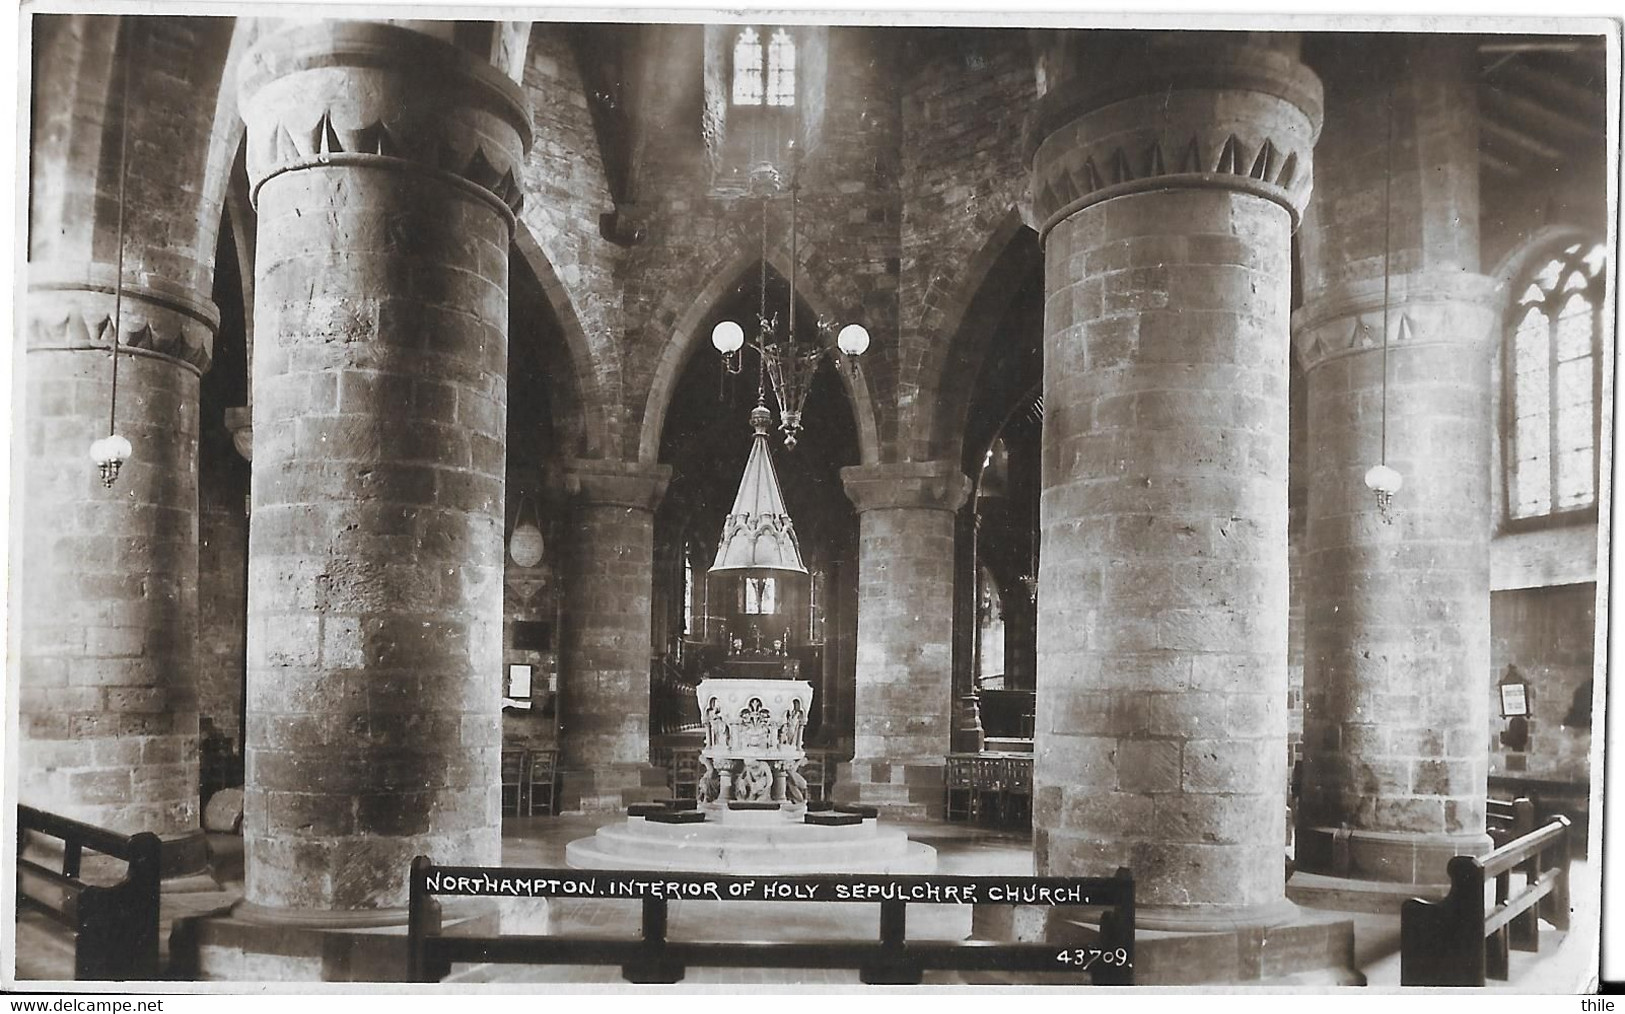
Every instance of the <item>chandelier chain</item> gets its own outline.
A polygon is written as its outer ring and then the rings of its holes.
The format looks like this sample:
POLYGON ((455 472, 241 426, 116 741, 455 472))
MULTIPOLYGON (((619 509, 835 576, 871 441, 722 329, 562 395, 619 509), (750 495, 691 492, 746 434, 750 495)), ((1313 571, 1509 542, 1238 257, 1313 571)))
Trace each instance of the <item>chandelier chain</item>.
POLYGON ((126 18, 124 23, 128 30, 122 70, 120 113, 121 117, 117 193, 116 235, 117 241, 115 290, 111 332, 111 356, 112 360, 108 434, 113 435, 116 431, 116 413, 118 389, 119 347, 122 320, 122 294, 124 279, 125 237, 125 218, 128 134, 130 92, 129 81, 136 27, 133 19, 126 18))

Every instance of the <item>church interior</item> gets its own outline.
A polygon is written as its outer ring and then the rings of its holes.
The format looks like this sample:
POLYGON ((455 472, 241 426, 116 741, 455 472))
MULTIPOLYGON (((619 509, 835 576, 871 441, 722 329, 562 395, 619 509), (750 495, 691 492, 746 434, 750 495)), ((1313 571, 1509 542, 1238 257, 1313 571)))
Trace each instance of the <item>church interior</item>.
MULTIPOLYGON (((155 963, 129 980, 403 981, 414 856, 469 867, 731 869, 738 841, 771 841, 796 872, 1133 878, 1136 984, 1401 986, 1411 900, 1456 899, 1453 871, 1517 853, 1511 889, 1541 896, 1469 947, 1489 987, 1570 991, 1596 948, 1592 800, 1612 413, 1610 107, 1617 99, 1617 26, 1543 34, 979 27, 920 24, 537 22, 34 13, 24 22, 30 57, 26 240, 14 421, 10 650, 20 873, 72 893, 125 874, 114 845, 50 844, 86 824, 121 844, 156 837, 155 963), (723 866, 681 865, 715 831, 723 866), (804 841, 751 828, 790 811, 804 841)), ((636 901, 457 899, 446 932, 638 934, 636 901)), ((749 941, 876 933, 873 908, 751 903, 741 915, 681 901, 671 930, 749 941)), ((1087 942, 1107 921, 1021 907, 912 905, 908 939, 1087 942)), ((18 899, 17 978, 71 980, 95 946, 18 899)), ((447 982, 616 983, 616 967, 465 963, 447 982)), ((692 968, 688 983, 858 983, 856 971, 692 968)), ((1089 982, 1057 972, 932 971, 926 984, 1089 982)))

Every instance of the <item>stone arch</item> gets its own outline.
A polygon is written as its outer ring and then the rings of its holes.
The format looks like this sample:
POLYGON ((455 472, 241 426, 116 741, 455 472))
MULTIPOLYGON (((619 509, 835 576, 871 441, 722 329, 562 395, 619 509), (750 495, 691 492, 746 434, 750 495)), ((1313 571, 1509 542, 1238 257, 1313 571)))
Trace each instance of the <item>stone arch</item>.
POLYGON ((615 413, 610 410, 609 399, 599 380, 599 371, 592 344, 581 325, 568 291, 554 270, 551 263, 526 224, 521 220, 516 223, 513 247, 539 284, 562 333, 564 345, 568 352, 570 378, 575 397, 555 401, 560 408, 573 403, 581 417, 578 431, 571 433, 578 446, 572 449, 572 456, 587 458, 615 457, 620 442, 616 433, 615 413))
POLYGON ((958 460, 978 370, 1003 314, 1015 298, 1029 271, 1042 271, 1042 253, 1034 233, 1016 207, 1010 207, 960 273, 964 281, 949 303, 928 309, 919 326, 927 334, 944 337, 929 344, 918 375, 918 396, 899 442, 925 459, 958 460))
POLYGON ((34 162, 30 260, 69 263, 112 262, 117 244, 115 214, 97 193, 115 189, 121 131, 126 130, 125 270, 128 276, 147 276, 199 293, 209 292, 225 192, 241 126, 228 66, 247 30, 235 19, 181 16, 44 15, 59 21, 43 32, 49 51, 40 53, 34 85, 42 127, 61 132, 62 143, 34 162), (177 65, 186 69, 182 77, 168 72, 177 65))
MULTIPOLYGON (((754 251, 736 250, 707 275, 710 280, 675 320, 654 372, 642 417, 638 450, 638 462, 652 464, 658 461, 666 414, 684 366, 696 351, 709 345, 709 335, 701 332, 704 319, 746 272, 760 262, 760 254, 754 251)), ((861 463, 868 464, 879 462, 879 437, 867 378, 860 363, 856 370, 839 369, 838 373, 856 422, 861 463)), ((836 306, 816 289, 798 281, 797 294, 821 318, 834 318, 836 306)), ((783 277, 790 277, 790 259, 783 249, 769 249, 768 264, 783 277)))

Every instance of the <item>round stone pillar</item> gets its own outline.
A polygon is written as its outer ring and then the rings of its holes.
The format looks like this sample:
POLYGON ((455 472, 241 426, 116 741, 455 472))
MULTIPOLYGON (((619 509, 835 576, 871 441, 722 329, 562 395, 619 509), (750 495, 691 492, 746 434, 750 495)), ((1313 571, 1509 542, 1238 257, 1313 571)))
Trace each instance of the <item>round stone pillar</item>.
MULTIPOLYGON (((670 466, 648 466, 604 460, 574 460, 566 470, 566 485, 574 500, 566 546, 564 612, 560 643, 559 731, 563 809, 606 812, 623 808, 651 776, 649 760, 654 513, 669 481, 670 466)), ((664 775, 649 787, 654 795, 664 795, 664 775)))
POLYGON ((1490 646, 1489 555, 1492 338, 1496 317, 1492 279, 1459 273, 1401 275, 1390 281, 1387 365, 1387 463, 1405 479, 1385 523, 1363 473, 1381 460, 1383 415, 1383 284, 1379 277, 1321 292, 1298 314, 1296 338, 1308 380, 1308 497, 1306 575, 1304 782, 1298 819, 1297 866, 1308 872, 1407 884, 1446 884, 1449 858, 1490 849, 1485 823, 1490 646))
POLYGON ((842 468, 843 487, 859 514, 858 581, 854 760, 838 779, 837 792, 842 799, 878 806, 894 816, 917 818, 941 815, 942 769, 952 741, 953 692, 952 675, 956 514, 968 495, 970 483, 954 461, 932 461, 864 465, 842 468))
MULTIPOLYGON (((1361 894, 1395 906, 1419 884, 1444 885, 1449 857, 1488 850, 1485 825, 1490 685, 1491 375, 1498 315, 1493 283, 1478 273, 1477 51, 1469 40, 1441 37, 1352 41, 1325 61, 1328 124, 1320 146, 1322 173, 1302 234, 1305 303, 1294 318, 1295 347, 1307 378, 1307 511, 1305 539, 1304 778, 1297 819, 1297 867, 1307 873, 1393 884, 1361 894), (1404 477, 1386 523, 1362 477, 1384 458, 1384 421, 1387 463, 1404 477)), ((1320 882, 1294 877, 1292 896, 1311 900, 1320 882)))
POLYGON ((1142 926, 1163 929, 1215 929, 1283 922, 1295 911, 1284 899, 1283 856, 1287 782, 1287 483, 1290 236, 1310 188, 1310 158, 1321 114, 1319 81, 1295 58, 1291 39, 1184 33, 1148 36, 1100 55, 1065 53, 1039 115, 1046 128, 1032 163, 1046 266, 1045 370, 1034 817, 1035 864, 1040 875, 1108 875, 1121 865, 1133 870, 1142 926))
POLYGON ((286 919, 404 907, 409 862, 419 852, 441 862, 486 865, 500 861, 500 713, 508 266, 518 165, 531 135, 524 97, 512 81, 443 42, 384 24, 332 21, 294 27, 262 40, 245 58, 240 81, 249 177, 258 213, 252 413, 255 438, 250 541, 245 836, 247 903, 286 919))
POLYGON ((196 471, 199 379, 209 360, 219 315, 214 305, 191 290, 145 276, 141 285, 125 282, 118 331, 119 367, 116 427, 134 451, 109 489, 88 456, 91 442, 108 434, 116 267, 98 264, 76 269, 30 265, 24 380, 26 386, 17 583, 20 694, 19 801, 126 833, 152 831, 164 838, 166 874, 198 871, 206 859, 199 823, 196 678, 198 548, 196 471))

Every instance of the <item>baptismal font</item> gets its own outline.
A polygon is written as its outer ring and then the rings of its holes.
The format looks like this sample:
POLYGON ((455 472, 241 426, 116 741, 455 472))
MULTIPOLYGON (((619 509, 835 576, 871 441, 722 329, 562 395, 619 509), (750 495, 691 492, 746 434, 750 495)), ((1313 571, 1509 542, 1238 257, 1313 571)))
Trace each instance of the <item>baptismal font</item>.
POLYGON ((719 649, 721 659, 711 675, 699 683, 696 691, 705 733, 698 798, 701 804, 754 803, 804 804, 808 787, 799 770, 805 760, 803 737, 812 709, 813 687, 797 677, 797 663, 789 656, 797 625, 790 618, 805 614, 810 581, 767 447, 771 412, 759 404, 749 416, 755 434, 735 502, 724 524, 715 560, 707 575, 705 637, 719 649))
POLYGON ((706 576, 703 632, 707 663, 696 691, 704 738, 696 800, 632 804, 625 821, 605 824, 594 835, 568 843, 565 862, 574 869, 703 870, 733 873, 930 873, 936 868, 936 853, 929 845, 911 841, 901 829, 882 826, 874 807, 811 802, 801 767, 805 763, 804 736, 813 712, 813 686, 800 677, 795 653, 810 632, 811 584, 771 461, 767 436, 772 413, 760 403, 749 416, 755 433, 736 499, 723 527, 715 561, 706 576))

